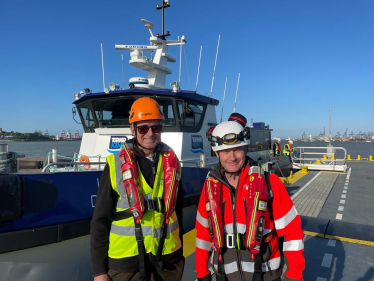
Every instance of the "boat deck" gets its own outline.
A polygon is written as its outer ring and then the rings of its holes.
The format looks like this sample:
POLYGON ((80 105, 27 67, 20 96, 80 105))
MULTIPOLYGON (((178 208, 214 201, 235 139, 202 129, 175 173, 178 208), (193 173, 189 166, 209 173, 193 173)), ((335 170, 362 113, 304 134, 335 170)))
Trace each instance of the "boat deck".
MULTIPOLYGON (((348 172, 324 172, 312 171, 291 184, 287 189, 299 213, 302 217, 302 225, 305 235, 304 253, 306 261, 306 267, 304 273, 304 280, 323 281, 335 280, 358 281, 367 281, 374 280, 374 212, 373 208, 374 196, 374 162, 348 162, 348 172)), ((184 252, 186 257, 186 264, 182 281, 196 280, 195 265, 195 252, 191 249, 195 239, 195 229, 184 236, 184 252)))

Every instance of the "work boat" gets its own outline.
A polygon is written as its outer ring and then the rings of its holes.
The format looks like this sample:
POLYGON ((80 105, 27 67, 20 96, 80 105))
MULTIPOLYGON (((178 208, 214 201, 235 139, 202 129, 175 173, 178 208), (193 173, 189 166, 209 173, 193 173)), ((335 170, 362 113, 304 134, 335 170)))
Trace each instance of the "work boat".
MULTIPOLYGON (((80 150, 75 156, 72 162, 60 162, 55 154, 48 158, 42 171, 33 173, 20 171, 0 176, 0 280, 14 281, 25 280, 92 280, 89 253, 89 227, 94 208, 98 186, 107 155, 119 152, 123 142, 131 137, 128 113, 133 102, 140 97, 150 97, 157 100, 165 117, 163 124, 162 141, 173 148, 181 162, 184 199, 184 228, 188 231, 194 228, 197 205, 203 183, 210 168, 218 162, 205 136, 209 127, 217 124, 216 108, 219 103, 217 99, 201 95, 193 91, 181 90, 178 82, 172 82, 170 90, 165 88, 166 75, 172 74, 167 66, 168 62, 172 63, 176 61, 168 52, 169 46, 187 43, 183 35, 177 40, 166 40, 168 34, 154 35, 153 30, 156 25, 146 20, 141 20, 150 34, 150 45, 116 45, 116 50, 130 50, 130 65, 148 71, 148 78, 138 77, 130 78, 129 89, 120 90, 118 85, 111 84, 110 89, 103 92, 93 92, 89 89, 75 94, 73 117, 79 116, 84 130, 80 150), (152 60, 144 55, 148 51, 153 51, 155 54, 152 60)), ((284 174, 290 167, 289 157, 272 157, 270 151, 271 129, 262 122, 251 122, 250 127, 251 142, 249 155, 270 171, 284 174)), ((168 4, 164 4, 161 9, 167 8, 168 4)))

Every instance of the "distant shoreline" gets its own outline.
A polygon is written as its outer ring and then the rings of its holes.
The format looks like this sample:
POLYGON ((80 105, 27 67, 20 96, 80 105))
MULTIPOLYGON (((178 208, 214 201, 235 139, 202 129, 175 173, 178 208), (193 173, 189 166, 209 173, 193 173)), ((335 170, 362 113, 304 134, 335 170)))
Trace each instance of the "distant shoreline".
POLYGON ((13 140, 15 139, 9 140, 5 140, 1 139, 0 142, 56 142, 56 140, 52 140, 51 138, 51 140, 41 139, 27 139, 13 140))

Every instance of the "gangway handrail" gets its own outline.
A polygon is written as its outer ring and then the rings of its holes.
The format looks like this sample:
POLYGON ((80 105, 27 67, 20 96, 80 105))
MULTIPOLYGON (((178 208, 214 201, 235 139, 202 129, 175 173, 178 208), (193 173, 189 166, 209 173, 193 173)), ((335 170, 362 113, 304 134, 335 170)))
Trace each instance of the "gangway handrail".
POLYGON ((346 162, 347 152, 345 148, 329 146, 325 147, 297 147, 293 148, 299 153, 298 157, 294 151, 291 158, 292 162, 294 168, 301 168, 302 166, 306 166, 310 169, 317 170, 322 170, 345 171, 346 167, 345 162, 346 162), (341 149, 344 153, 343 158, 336 158, 336 151, 341 149), (309 157, 312 155, 326 155, 328 158, 314 157, 309 157), (324 150, 327 152, 322 152, 310 151, 310 149, 319 150, 324 150), (315 161, 312 163, 308 163, 305 161, 315 161))

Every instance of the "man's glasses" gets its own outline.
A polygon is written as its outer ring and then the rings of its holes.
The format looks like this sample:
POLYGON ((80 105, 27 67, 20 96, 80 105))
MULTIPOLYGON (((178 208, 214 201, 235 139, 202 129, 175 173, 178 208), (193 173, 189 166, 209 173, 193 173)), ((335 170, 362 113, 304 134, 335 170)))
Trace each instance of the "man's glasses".
POLYGON ((146 125, 138 127, 137 126, 138 133, 141 134, 147 134, 150 128, 151 128, 152 132, 155 133, 160 133, 162 130, 162 125, 155 125, 151 126, 146 125))

